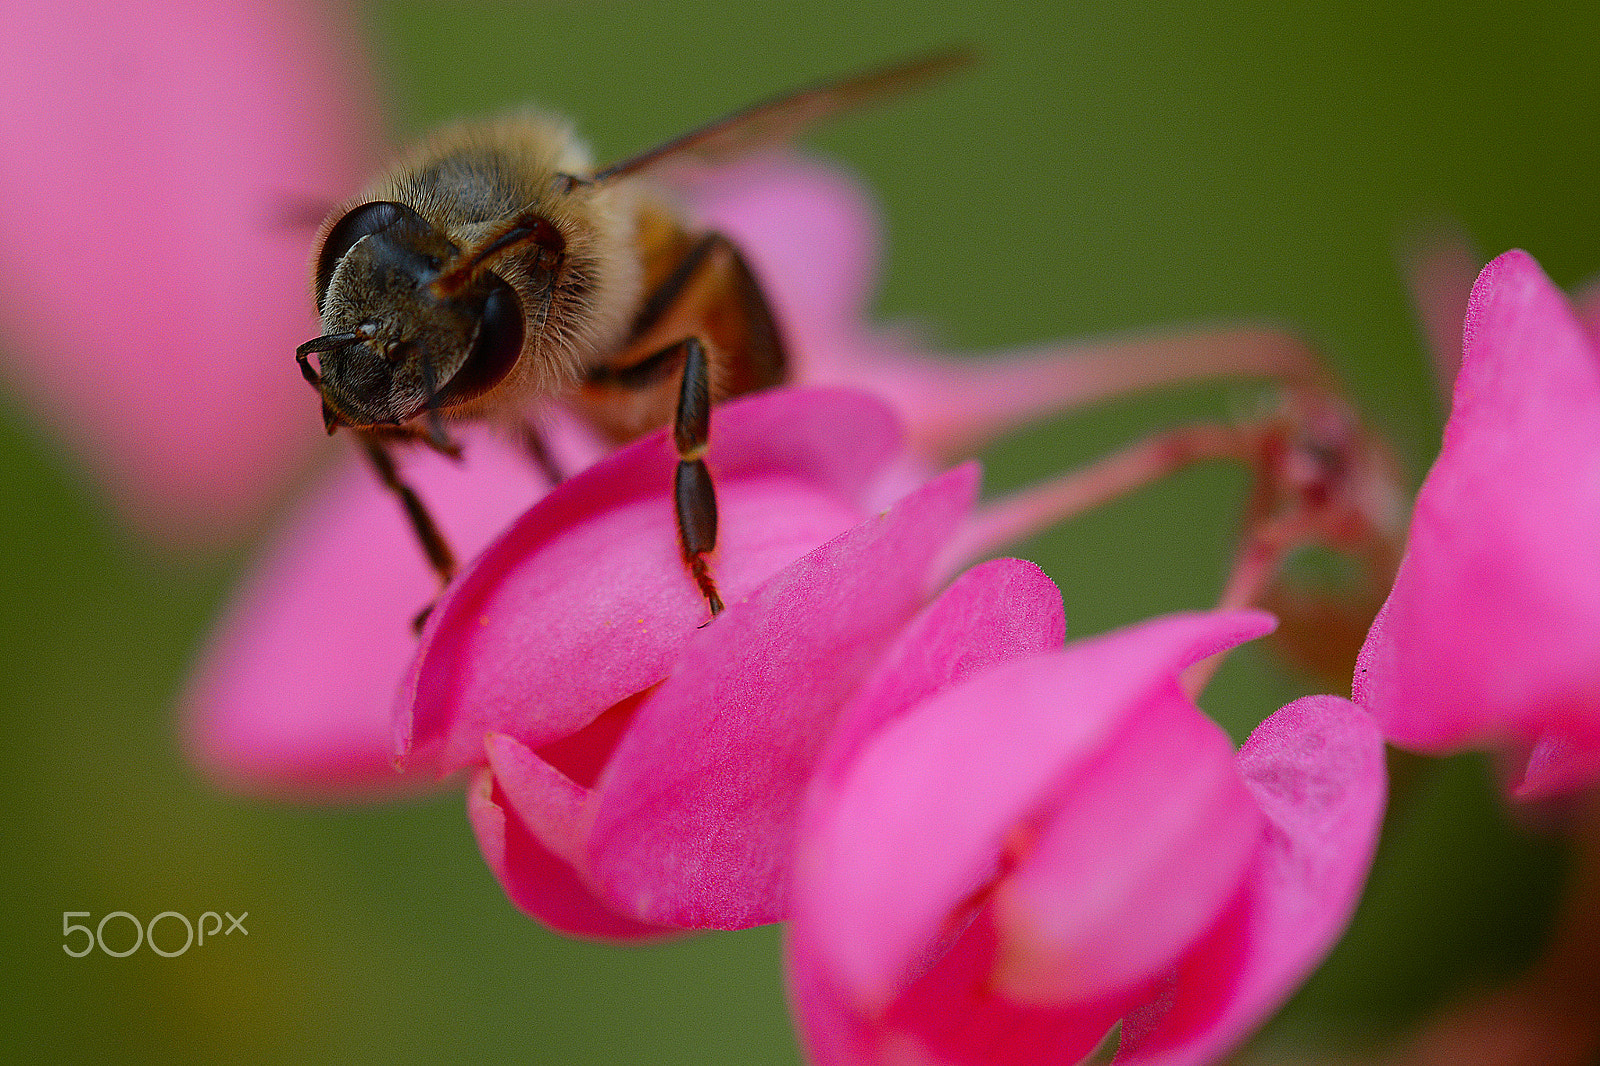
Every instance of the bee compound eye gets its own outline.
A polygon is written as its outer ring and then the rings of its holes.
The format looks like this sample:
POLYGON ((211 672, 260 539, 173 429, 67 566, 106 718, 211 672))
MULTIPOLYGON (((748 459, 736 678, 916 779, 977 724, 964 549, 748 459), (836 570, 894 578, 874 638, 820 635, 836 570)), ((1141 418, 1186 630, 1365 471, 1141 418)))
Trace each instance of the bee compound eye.
POLYGON ((471 351, 443 393, 453 403, 464 402, 484 393, 499 383, 510 371, 520 357, 524 336, 523 312, 520 301, 510 286, 496 275, 489 274, 492 283, 480 315, 478 329, 471 351))
POLYGON ((386 231, 401 224, 427 229, 429 224, 412 209, 403 204, 391 201, 373 201, 356 206, 341 217, 330 229, 318 253, 315 280, 317 303, 321 306, 339 261, 363 238, 386 231))

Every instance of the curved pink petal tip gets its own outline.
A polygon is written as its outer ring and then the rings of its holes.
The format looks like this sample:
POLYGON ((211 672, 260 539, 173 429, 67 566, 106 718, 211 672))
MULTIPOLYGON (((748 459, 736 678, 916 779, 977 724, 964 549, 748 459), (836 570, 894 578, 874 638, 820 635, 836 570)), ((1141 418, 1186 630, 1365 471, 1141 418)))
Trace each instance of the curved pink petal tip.
MULTIPOLYGON (((485 860, 513 903, 526 913, 561 933, 598 940, 639 941, 674 935, 677 931, 633 921, 602 902, 581 880, 571 865, 540 842, 518 817, 509 799, 497 783, 496 773, 515 778, 517 772, 506 764, 516 760, 514 740, 501 747, 498 769, 480 769, 468 790, 468 815, 485 860)), ((524 750, 526 759, 536 758, 524 750)))

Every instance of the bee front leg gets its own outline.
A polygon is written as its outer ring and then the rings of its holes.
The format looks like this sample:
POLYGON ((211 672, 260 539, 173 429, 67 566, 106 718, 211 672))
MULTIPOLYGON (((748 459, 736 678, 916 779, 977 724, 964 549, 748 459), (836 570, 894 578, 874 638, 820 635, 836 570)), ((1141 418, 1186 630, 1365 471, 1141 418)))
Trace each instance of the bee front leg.
MULTIPOLYGON (((370 433, 358 432, 364 450, 383 484, 398 498, 429 563, 439 580, 441 589, 453 579, 457 569, 455 556, 439 527, 415 491, 401 479, 391 454, 384 441, 370 433)), ((432 607, 429 603, 413 620, 414 628, 420 629, 432 607)))

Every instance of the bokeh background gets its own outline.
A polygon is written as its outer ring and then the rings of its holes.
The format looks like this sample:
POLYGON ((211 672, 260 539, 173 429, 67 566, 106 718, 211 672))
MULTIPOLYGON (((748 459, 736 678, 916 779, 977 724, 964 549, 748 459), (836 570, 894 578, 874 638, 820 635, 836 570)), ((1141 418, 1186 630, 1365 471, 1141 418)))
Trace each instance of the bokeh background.
MULTIPOLYGON (((953 41, 977 45, 983 65, 912 99, 832 124, 806 144, 858 171, 880 199, 887 244, 877 314, 918 321, 956 350, 974 351, 1190 321, 1259 317, 1297 324, 1322 347, 1372 420, 1391 435, 1415 481, 1436 449, 1441 410, 1397 269, 1397 248, 1419 227, 1454 222, 1490 253, 1525 246, 1565 286, 1600 268, 1600 154, 1595 55, 1600 5, 1489 2, 1047 3, 878 0, 874 3, 433 3, 370 2, 357 12, 387 108, 371 120, 398 141, 445 119, 533 99, 576 116, 602 158, 618 157, 770 92, 953 41)), ((15 401, 0 395, 0 849, 0 1042, 33 1061, 286 1062, 788 1063, 798 1060, 781 989, 777 928, 622 951, 551 936, 508 905, 477 853, 457 795, 371 807, 286 807, 215 793, 188 769, 177 748, 172 704, 196 646, 247 557, 164 557, 126 534, 15 401), (62 951, 61 912, 249 911, 248 932, 182 955, 70 958, 62 951)), ((1564 862, 1559 843, 1502 814, 1481 759, 1407 766, 1366 901, 1346 941, 1250 1054, 1359 1058, 1450 998, 1516 970, 1537 950, 1564 862)), ((1212 601, 1223 577, 1245 482, 1236 472, 1199 469, 1023 546, 1061 584, 1075 635, 1212 601)), ((1255 394, 1234 386, 1113 404, 1020 433, 985 457, 993 492, 1082 460, 1176 419, 1241 410, 1255 394)), ((1313 684, 1252 649, 1231 662, 1206 701, 1235 734, 1313 684)))

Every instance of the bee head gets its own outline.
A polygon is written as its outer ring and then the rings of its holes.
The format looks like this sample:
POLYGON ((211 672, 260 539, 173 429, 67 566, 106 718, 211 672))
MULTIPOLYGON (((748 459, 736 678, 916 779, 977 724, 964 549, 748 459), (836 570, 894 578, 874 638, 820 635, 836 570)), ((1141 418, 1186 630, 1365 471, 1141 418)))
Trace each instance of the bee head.
POLYGON ((507 283, 488 269, 460 270, 461 249, 407 205, 378 200, 351 209, 329 229, 316 259, 316 294, 325 334, 300 346, 296 354, 304 375, 321 393, 325 423, 330 433, 340 425, 358 428, 400 424, 468 402, 498 384, 516 362, 523 342, 523 314, 516 294, 507 283), (319 369, 313 369, 307 358, 319 352, 319 369))

